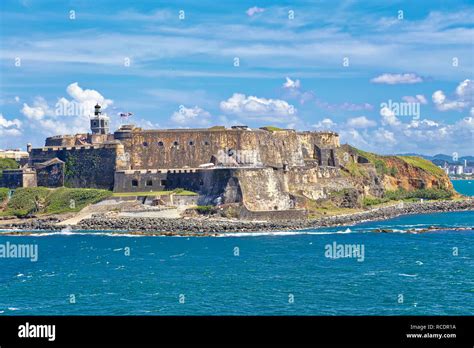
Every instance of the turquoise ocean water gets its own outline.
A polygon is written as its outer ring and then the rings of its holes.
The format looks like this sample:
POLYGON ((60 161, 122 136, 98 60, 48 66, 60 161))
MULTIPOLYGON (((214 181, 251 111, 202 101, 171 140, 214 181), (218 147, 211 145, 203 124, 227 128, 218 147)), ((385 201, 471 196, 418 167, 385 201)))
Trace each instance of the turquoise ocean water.
MULTIPOLYGON (((229 236, 212 238, 111 236, 106 233, 43 233, 30 237, 0 237, 0 243, 38 244, 39 257, 37 263, 24 259, 0 259, 0 315, 194 315, 472 315, 474 311, 474 248, 472 231, 452 231, 449 227, 472 227, 474 218, 473 211, 405 216, 385 221, 363 223, 359 225, 308 230, 300 232, 229 236), (364 258, 361 263, 355 258, 332 259, 325 256, 325 250, 335 243, 339 245, 359 245, 364 247, 364 258), (450 226, 440 231, 416 234, 406 233, 407 229, 433 226, 450 226), (374 233, 377 228, 395 229, 396 233, 374 233)), ((466 194, 473 191, 467 182, 454 182, 456 188, 466 194)))
POLYGON ((453 180, 452 182, 455 189, 457 191, 462 194, 469 196, 474 196, 474 178, 471 180, 453 180))

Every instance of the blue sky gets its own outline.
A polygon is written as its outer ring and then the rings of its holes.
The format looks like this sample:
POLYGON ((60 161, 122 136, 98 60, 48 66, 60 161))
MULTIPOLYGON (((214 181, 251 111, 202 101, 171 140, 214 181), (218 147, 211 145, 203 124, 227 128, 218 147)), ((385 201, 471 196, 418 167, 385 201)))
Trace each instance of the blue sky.
POLYGON ((115 128, 121 124, 119 112, 132 112, 133 116, 127 121, 145 128, 178 128, 241 124, 257 127, 269 125, 307 130, 334 130, 340 133, 342 140, 366 150, 382 153, 417 152, 427 154, 438 153, 472 155, 474 127, 473 79, 474 63, 474 5, 469 1, 235 1, 92 1, 7 0, 1 2, 0 101, 0 148, 25 148, 27 141, 41 147, 46 136, 87 131, 89 113, 96 102, 102 103, 115 128))

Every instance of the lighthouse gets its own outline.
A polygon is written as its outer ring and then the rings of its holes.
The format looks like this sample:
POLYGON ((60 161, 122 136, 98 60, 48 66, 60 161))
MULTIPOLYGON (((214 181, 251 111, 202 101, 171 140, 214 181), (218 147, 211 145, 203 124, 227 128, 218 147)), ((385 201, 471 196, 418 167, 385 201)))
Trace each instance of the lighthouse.
POLYGON ((101 112, 101 106, 97 103, 94 108, 94 116, 91 117, 90 121, 92 134, 108 134, 109 132, 109 121, 110 121, 109 117, 101 112))

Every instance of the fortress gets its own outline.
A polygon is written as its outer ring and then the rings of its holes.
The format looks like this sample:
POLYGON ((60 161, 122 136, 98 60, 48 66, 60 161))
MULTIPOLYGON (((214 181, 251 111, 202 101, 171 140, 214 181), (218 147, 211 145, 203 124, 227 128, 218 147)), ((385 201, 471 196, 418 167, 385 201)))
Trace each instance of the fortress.
POLYGON ((242 203, 247 211, 298 211, 300 198, 309 196, 312 200, 325 197, 332 186, 340 184, 343 179, 339 172, 336 150, 339 146, 339 135, 332 132, 299 132, 289 129, 279 129, 272 127, 253 129, 243 126, 224 127, 220 126, 203 129, 184 129, 146 130, 130 125, 124 125, 112 134, 109 130, 109 118, 101 113, 101 106, 95 105, 95 114, 91 118, 91 132, 86 134, 63 135, 46 138, 45 147, 35 148, 28 146, 29 164, 20 170, 4 172, 3 186, 11 187, 26 186, 97 188, 112 190, 116 192, 143 192, 169 190, 180 188, 199 193, 199 204, 221 205, 231 203, 242 203))

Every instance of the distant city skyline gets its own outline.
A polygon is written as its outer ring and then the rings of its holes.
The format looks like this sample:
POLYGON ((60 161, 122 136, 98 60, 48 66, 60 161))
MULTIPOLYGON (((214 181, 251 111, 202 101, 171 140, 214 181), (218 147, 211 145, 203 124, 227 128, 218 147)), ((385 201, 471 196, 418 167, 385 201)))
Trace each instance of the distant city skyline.
POLYGON ((1 2, 0 101, 0 148, 26 148, 27 143, 42 147, 46 136, 90 131, 89 116, 97 102, 111 118, 111 131, 125 121, 144 128, 174 128, 245 124, 251 127, 273 126, 303 130, 334 130, 340 134, 342 143, 348 143, 365 150, 385 154, 413 152, 429 155, 441 153, 471 155, 474 147, 473 57, 474 7, 471 1, 430 1, 423 2, 395 1, 390 3, 342 1, 279 1, 279 6, 270 2, 230 1, 220 4, 209 1, 162 1, 127 3, 105 0, 90 3, 79 1, 58 1, 9 0, 1 2))

